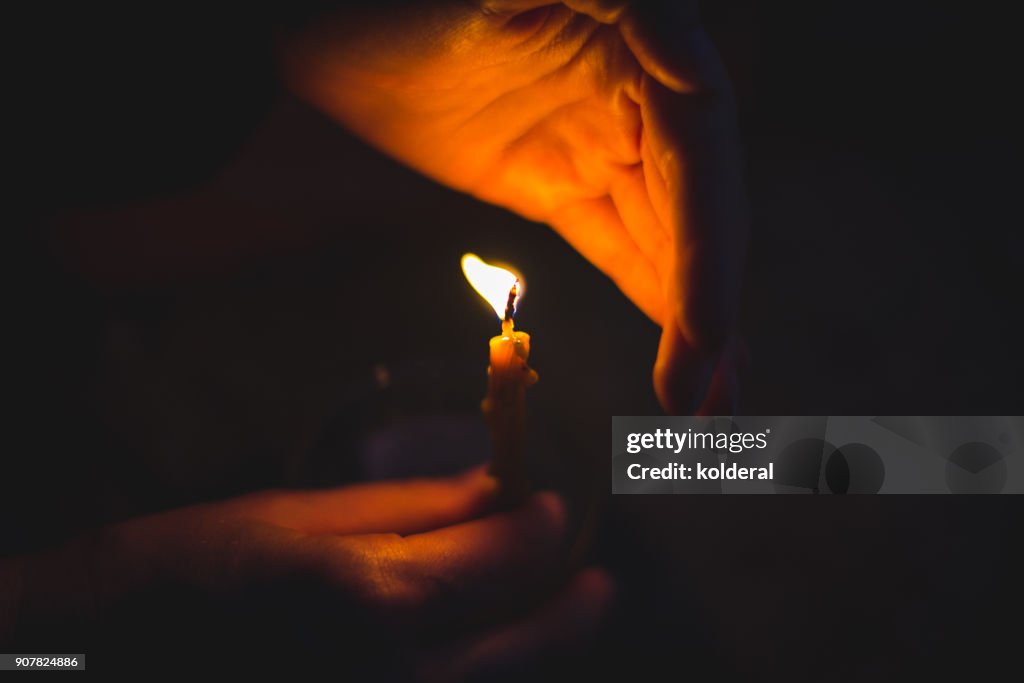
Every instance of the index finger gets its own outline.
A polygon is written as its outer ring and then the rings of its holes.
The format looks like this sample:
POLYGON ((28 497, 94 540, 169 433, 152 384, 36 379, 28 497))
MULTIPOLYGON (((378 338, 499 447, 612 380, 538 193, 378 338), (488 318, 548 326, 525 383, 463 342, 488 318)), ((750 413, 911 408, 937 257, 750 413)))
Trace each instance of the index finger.
POLYGON ((247 518, 311 534, 361 534, 380 533, 413 534, 466 521, 483 513, 494 501, 498 483, 480 466, 456 476, 352 484, 334 489, 299 491, 261 491, 225 503, 247 518))
POLYGON ((330 556, 326 568, 345 595, 353 595, 368 613, 388 627, 412 628, 422 624, 438 630, 497 620, 528 603, 536 594, 553 585, 556 571, 564 559, 566 523, 565 505, 553 493, 536 494, 530 502, 515 510, 429 532, 405 537, 372 535, 334 538, 326 549, 330 556))
POLYGON ((648 75, 643 80, 641 112, 645 139, 645 168, 649 164, 648 183, 661 186, 651 188, 652 198, 660 198, 655 207, 672 234, 674 243, 675 277, 667 284, 669 301, 675 319, 688 345, 703 355, 719 352, 734 327, 748 235, 748 221, 732 93, 721 67, 703 31, 696 29, 686 34, 699 68, 707 76, 693 92, 675 92, 648 75))

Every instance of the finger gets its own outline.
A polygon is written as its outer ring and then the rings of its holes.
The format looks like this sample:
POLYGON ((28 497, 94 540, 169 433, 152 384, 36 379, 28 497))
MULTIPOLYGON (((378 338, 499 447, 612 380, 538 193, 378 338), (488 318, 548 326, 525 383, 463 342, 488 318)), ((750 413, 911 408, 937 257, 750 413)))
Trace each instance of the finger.
POLYGON ((667 216, 675 245, 676 296, 674 301, 676 322, 690 346, 700 353, 711 354, 719 352, 732 330, 738 303, 748 227, 738 148, 730 97, 717 94, 681 95, 668 90, 652 79, 644 78, 642 117, 654 164, 664 181, 667 194, 667 216))
POLYGON ((602 569, 590 568, 579 573, 561 595, 528 618, 480 637, 474 638, 427 659, 421 667, 421 677, 429 682, 503 679, 516 672, 527 674, 547 657, 556 654, 562 656, 569 655, 592 638, 609 608, 614 592, 612 579, 602 569))
POLYGON ((565 553, 566 511, 560 499, 552 493, 541 493, 518 509, 434 531, 402 538, 395 536, 352 536, 336 540, 337 560, 337 579, 344 590, 352 590, 369 612, 391 628, 406 629, 427 626, 438 630, 489 622, 507 616, 508 612, 526 604, 548 586, 565 553))
POLYGON ((303 492, 270 491, 258 493, 229 502, 246 518, 313 534, 358 534, 381 533, 410 534, 452 525, 479 516, 493 503, 498 483, 481 467, 452 477, 357 484, 335 489, 303 492))
POLYGON ((550 220, 551 224, 575 249, 609 277, 632 302, 654 321, 659 322, 663 319, 664 291, 657 269, 639 247, 625 226, 611 197, 604 197, 580 201, 562 208, 550 220))
POLYGON ((714 48, 701 29, 697 4, 694 0, 635 3, 623 14, 619 23, 619 29, 624 41, 643 69, 665 87, 678 93, 693 92, 703 88, 709 74, 724 75, 715 71, 717 67, 714 48))
POLYGON ((681 332, 674 316, 670 309, 662 326, 662 333, 653 373, 654 388, 660 404, 669 415, 693 415, 704 402, 712 381, 717 357, 696 352, 681 332))

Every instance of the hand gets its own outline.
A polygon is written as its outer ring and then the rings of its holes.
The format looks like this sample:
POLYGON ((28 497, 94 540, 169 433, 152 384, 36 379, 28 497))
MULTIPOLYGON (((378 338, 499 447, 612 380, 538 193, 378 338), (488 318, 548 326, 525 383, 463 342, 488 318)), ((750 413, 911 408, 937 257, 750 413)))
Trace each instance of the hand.
POLYGON ((387 10, 344 9, 284 41, 284 67, 295 89, 372 144, 440 182, 553 227, 583 255, 614 280, 621 290, 664 330, 653 375, 659 399, 670 413, 734 413, 737 346, 734 329, 747 226, 730 86, 714 48, 699 25, 694 2, 633 3, 611 0, 509 0, 449 2, 387 4, 387 10))
POLYGON ((436 680, 457 680, 560 650, 586 639, 608 604, 611 582, 600 570, 584 570, 564 585, 557 579, 565 559, 566 521, 562 503, 552 494, 538 494, 519 509, 480 517, 494 500, 495 482, 478 469, 456 478, 357 485, 334 490, 303 492, 263 492, 220 503, 200 505, 114 525, 97 534, 90 543, 77 542, 49 554, 23 560, 23 588, 15 634, 36 622, 45 627, 70 611, 89 609, 91 622, 109 624, 125 604, 146 617, 134 629, 169 619, 167 610, 186 610, 192 594, 233 605, 253 605, 252 617, 262 619, 255 632, 278 627, 281 616, 266 608, 274 595, 307 627, 313 622, 340 662, 356 662, 364 648, 387 653, 387 662, 403 661, 421 676, 436 680), (92 575, 91 596, 73 582, 84 574, 92 575), (175 604, 152 604, 146 596, 173 595, 175 604), (428 643, 430 656, 418 649, 428 643))

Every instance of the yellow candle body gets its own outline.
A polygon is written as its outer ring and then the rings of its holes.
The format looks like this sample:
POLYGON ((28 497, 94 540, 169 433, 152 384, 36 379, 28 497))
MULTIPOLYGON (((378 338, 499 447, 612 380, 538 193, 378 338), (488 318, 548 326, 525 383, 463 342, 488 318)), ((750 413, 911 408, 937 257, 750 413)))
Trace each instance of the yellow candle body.
POLYGON ((490 469, 491 474, 497 478, 501 486, 501 496, 507 503, 515 503, 526 497, 530 491, 530 480, 523 452, 526 415, 525 394, 526 388, 538 381, 538 374, 527 365, 531 340, 527 333, 514 331, 512 321, 503 321, 502 334, 490 339, 490 366, 488 372, 488 392, 481 406, 491 432, 493 444, 493 457, 490 469))

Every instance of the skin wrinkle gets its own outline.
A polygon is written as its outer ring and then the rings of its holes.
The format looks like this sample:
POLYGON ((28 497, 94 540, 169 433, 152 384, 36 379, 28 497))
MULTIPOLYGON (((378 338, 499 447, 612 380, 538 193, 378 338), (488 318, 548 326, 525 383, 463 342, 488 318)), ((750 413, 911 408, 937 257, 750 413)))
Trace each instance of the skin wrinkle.
MULTIPOLYGON (((493 109, 506 98, 514 101, 514 96, 531 87, 535 87, 549 77, 553 76, 562 71, 575 60, 576 55, 572 54, 570 59, 552 69, 540 79, 534 79, 512 92, 508 92, 500 95, 482 108, 473 113, 470 117, 456 125, 456 131, 469 127, 474 120, 486 114, 489 109, 493 109)), ((479 186, 487 180, 487 170, 483 170, 478 173, 478 178, 460 186, 475 196, 479 196, 479 186)), ((392 105, 389 109, 393 111, 405 109, 398 98, 392 99, 392 105)), ((420 164, 414 164, 424 173, 432 177, 436 177, 429 168, 420 164)), ((451 113, 457 112, 460 104, 453 104, 450 108, 451 113)), ((473 87, 466 78, 461 83, 463 87, 473 87)), ((432 113, 443 118, 444 113, 441 109, 432 113)), ((451 153, 453 161, 457 157, 454 149, 451 153)), ((448 178, 440 177, 439 181, 450 182, 448 178)), ((439 100, 435 97, 430 97, 430 101, 435 103, 439 100)), ((339 77, 338 81, 345 81, 339 77)), ((376 89, 375 85, 371 85, 376 89)))
MULTIPOLYGON (((534 140, 534 133, 550 124, 550 116, 560 111, 569 109, 586 101, 585 99, 566 103, 547 113, 527 130, 506 145, 502 157, 502 161, 515 154, 534 140)), ((573 149, 571 145, 560 141, 557 147, 546 146, 549 150, 557 151, 559 157, 565 159, 573 169, 574 177, 568 180, 577 180, 581 177, 578 168, 577 155, 572 153, 573 149)), ((545 221, 552 215, 550 210, 541 210, 533 209, 533 215, 540 221, 545 221)), ((572 201, 601 197, 605 192, 600 188, 594 188, 592 196, 578 197, 572 201)), ((578 183, 567 182, 567 184, 573 185, 578 183)), ((473 194, 479 197, 474 189, 473 194)))
POLYGON ((617 74, 619 83, 608 76, 607 80, 615 84, 613 92, 609 95, 609 100, 621 117, 633 123, 631 127, 635 129, 634 137, 630 144, 638 163, 641 159, 641 149, 643 128, 642 113, 643 101, 642 97, 643 71, 633 55, 627 50, 621 50, 626 53, 622 58, 628 63, 628 67, 619 70, 617 74), (629 74, 627 78, 622 78, 623 73, 629 74))
MULTIPOLYGON (((542 36, 550 29, 549 25, 557 8, 553 5, 549 5, 544 8, 545 12, 543 20, 538 22, 538 24, 528 35, 524 36, 522 40, 515 45, 520 48, 527 46, 530 42, 538 40, 540 36, 542 36)), ((519 17, 520 13, 511 13, 504 21, 502 25, 502 30, 510 30, 509 25, 519 17)))
MULTIPOLYGON (((544 87, 544 82, 570 70, 582 60, 588 58, 588 52, 597 40, 608 40, 611 36, 605 32, 614 30, 585 17, 592 25, 590 31, 568 60, 538 79, 522 87, 504 94, 473 115, 460 129, 465 127, 471 120, 488 115, 500 104, 507 100, 515 101, 525 88, 544 87)), ((568 102, 545 111, 522 132, 505 144, 505 149, 499 161, 506 162, 513 150, 519 149, 532 134, 557 118, 559 114, 572 107, 591 101, 592 95, 568 102)), ((576 146, 560 142, 559 149, 569 152, 564 155, 572 166, 576 179, 581 179, 587 175, 580 172, 580 163, 588 163, 580 159, 580 154, 576 146)), ((468 186, 467 191, 478 197, 484 197, 479 188, 488 186, 493 177, 493 169, 482 171, 480 176, 468 186)), ((605 71, 588 74, 587 78, 600 83, 615 82, 605 71)), ((581 198, 596 198, 608 193, 611 182, 609 178, 602 186, 593 188, 594 195, 581 198)), ((549 210, 540 211, 534 210, 530 214, 535 220, 546 221, 551 214, 549 210)), ((640 74, 639 66, 627 53, 630 62, 624 71, 640 74)), ((608 100, 614 102, 626 88, 618 86, 608 100)), ((597 70, 607 66, 603 59, 595 62, 597 70)), ((621 60, 611 60, 617 64, 621 60)), ((636 155, 639 159, 639 148, 636 155)))
POLYGON ((642 126, 641 147, 641 157, 644 169, 644 177, 653 209, 659 221, 664 227, 667 233, 674 240, 679 232, 675 227, 675 217, 671 212, 672 203, 667 199, 670 195, 669 184, 659 164, 651 147, 649 124, 645 121, 642 126))
MULTIPOLYGON (((612 27, 600 25, 595 33, 595 38, 600 38, 603 47, 611 52, 610 56, 601 55, 596 59, 591 60, 592 69, 591 78, 600 85, 599 92, 603 95, 602 104, 611 105, 611 109, 620 115, 628 112, 629 120, 640 124, 639 102, 631 101, 628 91, 638 86, 642 77, 642 69, 630 51, 620 42, 618 32, 612 27)), ((580 50, 595 49, 589 40, 580 50)))
POLYGON ((405 549, 407 540, 392 534, 374 534, 353 537, 359 544, 353 556, 357 558, 356 565, 361 570, 350 573, 349 580, 355 577, 359 598, 370 611, 385 619, 385 623, 393 625, 405 625, 412 619, 417 610, 423 606, 422 594, 414 579, 417 568, 412 566, 405 549))
POLYGON ((454 576, 450 567, 458 560, 458 554, 451 548, 438 549, 436 556, 436 561, 425 567, 419 569, 420 584, 418 588, 422 604, 428 608, 432 605, 443 605, 452 602, 458 604, 460 594, 458 577, 454 576), (447 573, 444 568, 448 567, 447 573))
POLYGON ((584 41, 589 40, 592 34, 600 28, 600 24, 595 22, 588 16, 570 11, 568 14, 568 19, 558 32, 554 35, 549 43, 541 49, 544 51, 553 51, 559 47, 566 44, 571 44, 577 39, 577 35, 586 33, 584 41))
MULTIPOLYGON (((551 68, 541 75, 532 79, 528 82, 511 90, 504 92, 475 111, 464 121, 456 127, 455 132, 463 130, 478 119, 494 112, 500 105, 521 97, 524 91, 544 85, 546 81, 551 80, 573 66, 594 36, 598 27, 595 25, 593 31, 583 38, 579 47, 569 53, 568 58, 564 61, 551 68)), ((546 110, 542 113, 541 118, 549 114, 551 110, 546 110)), ((533 126, 535 122, 530 122, 529 126, 533 126)), ((515 137, 522 137, 526 132, 515 137)))
MULTIPOLYGON (((510 65, 518 63, 527 64, 548 52, 552 52, 559 46, 570 42, 573 24, 579 16, 563 7, 554 7, 541 25, 530 35, 508 46, 499 53, 500 57, 493 62, 482 66, 487 69, 494 68, 507 69, 510 65), (515 56, 513 60, 508 60, 509 47, 515 56), (555 21, 559 17, 563 19, 560 25, 556 25, 555 21), (539 43, 531 47, 529 43, 539 43)), ((490 27, 491 31, 496 31, 500 34, 507 29, 507 21, 498 27, 490 27)), ((478 63, 476 68, 481 68, 478 63)), ((464 81, 463 86, 467 85, 464 81)))
POLYGON ((603 3, 599 0, 595 1, 591 0, 567 0, 565 4, 577 11, 585 13, 602 23, 607 24, 613 24, 618 22, 625 12, 629 3, 625 2, 619 2, 603 3))
POLYGON ((660 272, 660 262, 655 257, 662 255, 672 247, 672 238, 655 213, 646 194, 641 195, 639 185, 646 189, 645 171, 642 162, 622 168, 608 195, 616 207, 620 216, 625 216, 635 211, 627 205, 639 201, 644 207, 634 207, 650 214, 645 221, 638 217, 633 220, 622 220, 625 226, 643 252, 660 272), (641 225, 654 229, 642 230, 641 225), (627 202, 627 194, 632 196, 627 202))
POLYGON ((543 6, 553 4, 562 4, 577 12, 585 14, 602 23, 609 24, 617 22, 623 15, 630 3, 617 0, 610 2, 605 2, 590 0, 570 0, 560 3, 556 3, 549 0, 498 0, 491 2, 482 2, 478 4, 482 9, 507 13, 525 12, 543 6))

